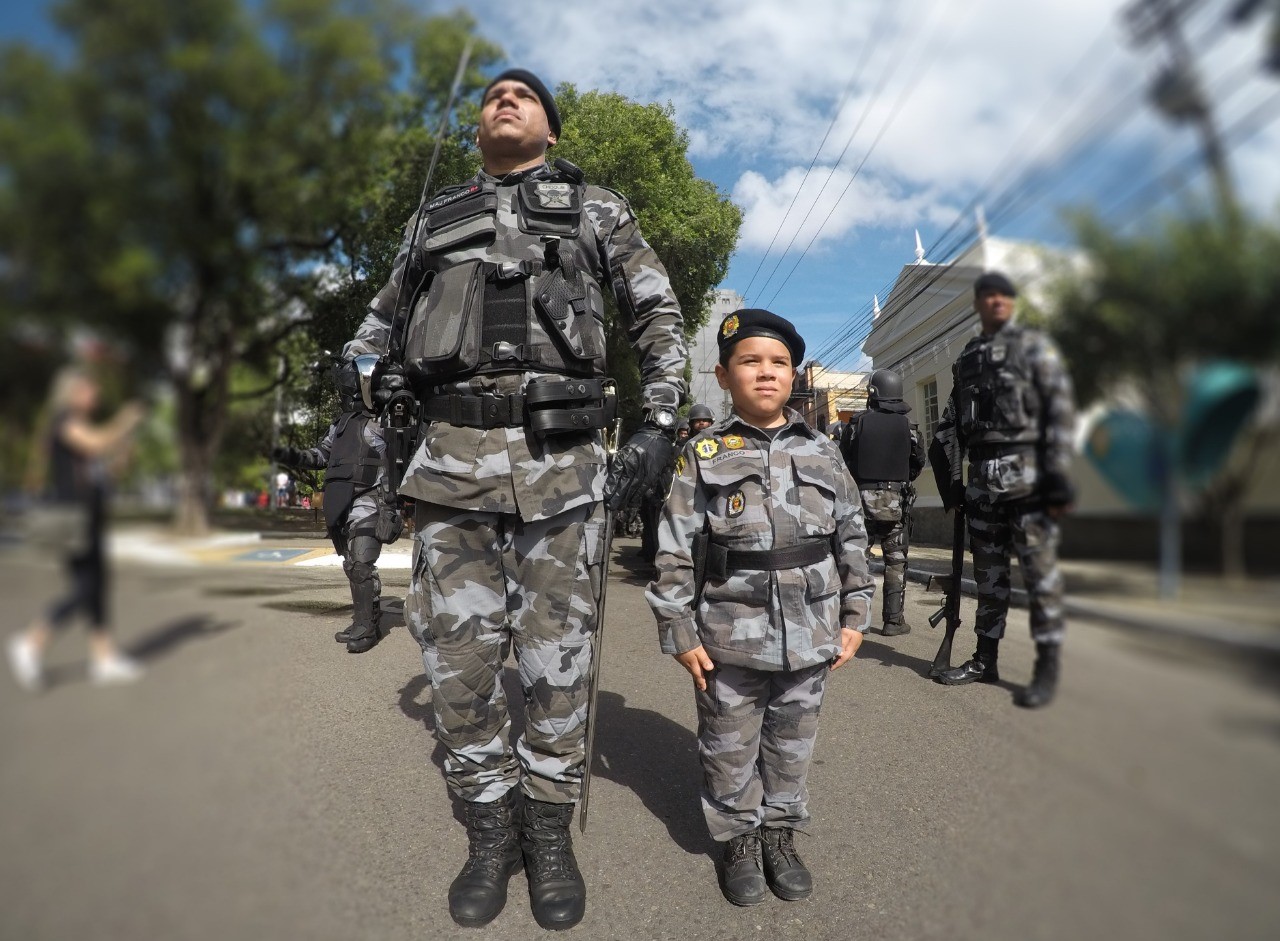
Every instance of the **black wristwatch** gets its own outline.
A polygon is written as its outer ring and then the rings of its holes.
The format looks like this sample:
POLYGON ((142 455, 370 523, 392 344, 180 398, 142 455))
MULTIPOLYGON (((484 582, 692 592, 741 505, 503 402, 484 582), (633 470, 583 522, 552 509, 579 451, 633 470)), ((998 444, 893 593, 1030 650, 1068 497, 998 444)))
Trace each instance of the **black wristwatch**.
POLYGON ((677 420, 675 410, 659 407, 652 407, 645 410, 645 420, 665 432, 673 431, 677 420))

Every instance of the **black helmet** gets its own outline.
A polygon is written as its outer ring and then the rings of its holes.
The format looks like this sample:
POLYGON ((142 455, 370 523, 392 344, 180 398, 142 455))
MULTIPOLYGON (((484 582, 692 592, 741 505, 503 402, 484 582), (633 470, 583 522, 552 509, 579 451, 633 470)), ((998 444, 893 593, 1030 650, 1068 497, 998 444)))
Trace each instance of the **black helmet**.
POLYGON ((868 383, 868 395, 870 404, 876 404, 880 402, 888 402, 901 401, 903 397, 903 385, 901 377, 896 373, 886 368, 874 371, 868 383))
POLYGON ((715 422, 715 415, 713 411, 709 406, 700 403, 692 406, 688 413, 688 419, 690 422, 699 421, 715 422))
POLYGON ((340 405, 343 411, 352 411, 362 408, 359 376, 352 360, 334 362, 330 371, 330 377, 339 395, 340 405))

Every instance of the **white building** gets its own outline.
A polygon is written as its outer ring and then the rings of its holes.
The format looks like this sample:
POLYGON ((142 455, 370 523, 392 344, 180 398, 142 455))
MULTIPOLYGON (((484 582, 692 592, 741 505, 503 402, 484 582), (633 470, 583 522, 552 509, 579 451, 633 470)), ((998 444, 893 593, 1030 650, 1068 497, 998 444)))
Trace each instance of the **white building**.
POLYGON ((731 401, 728 392, 720 388, 714 374, 719 355, 717 338, 719 326, 725 316, 744 307, 745 299, 732 289, 718 289, 713 292, 708 322, 702 327, 690 342, 689 355, 692 372, 690 383, 689 404, 706 404, 712 408, 718 420, 730 411, 731 401))

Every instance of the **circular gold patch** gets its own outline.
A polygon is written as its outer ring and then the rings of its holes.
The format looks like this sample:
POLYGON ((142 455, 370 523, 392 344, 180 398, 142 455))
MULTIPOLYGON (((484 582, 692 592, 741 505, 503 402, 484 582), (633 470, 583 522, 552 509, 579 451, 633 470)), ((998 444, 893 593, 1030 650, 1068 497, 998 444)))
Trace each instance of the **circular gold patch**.
POLYGON ((719 450, 719 444, 715 438, 709 438, 699 441, 693 448, 700 459, 709 459, 715 456, 719 450))
POLYGON ((728 435, 723 438, 724 446, 728 449, 734 450, 743 448, 745 445, 744 439, 736 435, 728 435))

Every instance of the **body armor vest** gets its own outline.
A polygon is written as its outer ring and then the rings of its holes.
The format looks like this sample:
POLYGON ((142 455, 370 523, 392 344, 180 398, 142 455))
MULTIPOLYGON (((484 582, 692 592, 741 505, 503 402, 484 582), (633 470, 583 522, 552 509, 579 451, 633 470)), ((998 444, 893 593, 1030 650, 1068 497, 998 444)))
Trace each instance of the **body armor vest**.
POLYGON ((341 526, 355 497, 374 487, 383 464, 383 457, 366 441, 365 426, 374 419, 363 412, 346 412, 339 419, 326 470, 324 493, 324 512, 328 529, 333 530, 341 526))
POLYGON ((851 474, 858 483, 874 481, 906 483, 910 479, 911 429, 907 415, 882 412, 871 409, 854 419, 845 454, 845 458, 851 474))
POLYGON ((405 277, 421 278, 412 298, 405 347, 406 370, 419 383, 437 384, 485 373, 535 370, 588 378, 605 376, 604 301, 595 273, 603 270, 596 235, 584 208, 585 186, 559 173, 538 171, 514 184, 502 184, 482 177, 440 193, 425 205, 418 247, 410 254, 405 277))
POLYGON ((958 425, 966 447, 1014 444, 1035 444, 1039 438, 1040 396, 1033 379, 1026 350, 1026 332, 1015 325, 1007 325, 990 338, 969 342, 956 364, 955 379, 958 425))

